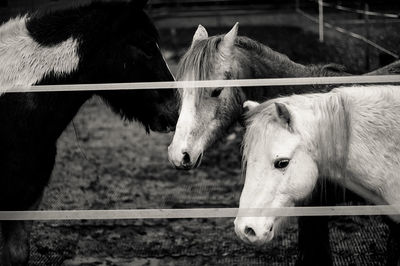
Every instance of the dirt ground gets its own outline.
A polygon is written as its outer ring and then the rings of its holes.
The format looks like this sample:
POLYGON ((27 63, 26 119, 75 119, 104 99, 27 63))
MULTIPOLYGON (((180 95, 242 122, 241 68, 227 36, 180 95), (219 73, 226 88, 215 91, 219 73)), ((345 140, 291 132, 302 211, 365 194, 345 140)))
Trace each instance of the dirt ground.
MULTIPOLYGON (((172 139, 172 134, 146 134, 139 124, 123 122, 104 105, 99 98, 94 98, 86 104, 59 140, 57 159, 51 182, 46 190, 41 208, 46 210, 156 208, 237 207, 242 185, 240 165, 240 146, 242 130, 237 126, 225 138, 206 154, 200 168, 189 172, 175 170, 169 163, 167 157, 167 147, 172 139)), ((31 265, 208 265, 292 265, 296 259, 297 247, 297 226, 293 220, 272 244, 259 248, 247 246, 237 239, 233 230, 233 218, 213 219, 169 219, 54 222, 34 222, 31 243, 31 265)), ((306 63, 336 62, 346 65, 351 72, 358 73, 363 72, 364 61, 354 59, 360 49, 354 47, 352 53, 346 43, 328 44, 319 44, 316 35, 294 27, 240 27, 240 33, 259 40, 299 62, 306 63)), ((378 217, 340 217, 331 221, 331 241, 336 265, 384 265, 384 257, 387 229, 378 217)), ((187 29, 175 33, 166 29, 161 32, 163 47, 171 53, 170 62, 173 66, 190 41, 194 30, 187 29)), ((222 33, 229 29, 210 28, 209 34, 222 33)))

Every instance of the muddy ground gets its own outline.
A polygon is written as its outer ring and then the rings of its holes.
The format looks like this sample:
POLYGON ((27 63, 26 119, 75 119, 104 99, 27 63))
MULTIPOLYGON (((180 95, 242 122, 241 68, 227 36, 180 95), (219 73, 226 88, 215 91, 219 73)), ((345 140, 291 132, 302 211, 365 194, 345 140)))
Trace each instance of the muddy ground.
MULTIPOLYGON (((174 170, 167 160, 167 149, 173 134, 146 134, 143 128, 135 123, 130 124, 123 121, 109 110, 98 98, 94 98, 83 107, 74 121, 74 127, 70 125, 59 141, 57 161, 51 181, 45 193, 41 209, 61 210, 84 209, 235 207, 237 207, 242 185, 240 165, 240 146, 242 130, 237 126, 211 150, 206 153, 201 168, 188 172, 174 170)), ((55 222, 34 222, 31 244, 31 265, 252 265, 292 265, 296 259, 297 227, 295 222, 291 222, 282 234, 271 244, 261 248, 249 247, 238 241, 233 230, 233 218, 214 219, 128 220, 55 222)), ((336 62, 347 65, 350 72, 359 73, 364 71, 364 62, 356 56, 364 52, 354 45, 351 52, 345 41, 331 44, 319 44, 316 35, 294 27, 240 27, 240 33, 259 40, 288 55, 297 62, 308 63, 336 62)), ((340 217, 331 221, 331 241, 336 265, 383 265, 387 229, 378 217, 340 217)), ((163 45, 172 55, 169 62, 174 65, 184 49, 190 42, 194 30, 183 30, 175 33, 164 29, 161 33, 163 45)), ((208 29, 210 34, 221 33, 229 29, 208 29)))

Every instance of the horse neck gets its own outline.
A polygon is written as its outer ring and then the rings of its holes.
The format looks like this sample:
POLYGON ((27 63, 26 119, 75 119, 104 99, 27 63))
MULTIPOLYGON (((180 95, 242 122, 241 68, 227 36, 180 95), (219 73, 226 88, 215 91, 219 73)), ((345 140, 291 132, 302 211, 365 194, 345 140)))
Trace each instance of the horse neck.
POLYGON ((318 165, 318 168, 321 176, 330 177, 334 179, 338 178, 339 179, 346 175, 345 171, 347 161, 350 137, 349 114, 346 108, 345 99, 338 93, 317 94, 313 100, 313 111, 316 117, 316 122, 315 127, 316 135, 312 141, 315 152, 314 156, 318 165))
MULTIPOLYGON (((274 51, 268 47, 260 44, 257 48, 252 49, 239 47, 237 48, 235 65, 238 70, 237 74, 237 78, 244 79, 271 78, 303 77, 311 75, 309 69, 305 66, 294 62, 284 55, 274 51)), ((264 100, 267 98, 272 98, 279 95, 279 91, 290 90, 289 94, 296 88, 286 86, 285 88, 279 87, 261 87, 243 88, 243 91, 247 99, 256 100, 264 100)))
POLYGON ((351 112, 350 120, 351 128, 351 141, 349 144, 348 162, 346 167, 347 173, 345 184, 347 186, 352 183, 354 187, 365 192, 365 197, 376 204, 400 204, 400 195, 399 191, 400 183, 398 176, 399 168, 400 139, 398 137, 400 133, 400 121, 397 116, 400 112, 400 94, 398 87, 382 86, 375 85, 366 87, 346 87, 337 89, 347 98, 347 107, 351 112))
MULTIPOLYGON (((394 94, 388 95, 395 102, 390 102, 390 99, 379 99, 379 94, 372 94, 348 91, 352 88, 343 88, 335 92, 327 93, 316 99, 316 112, 319 116, 316 125, 318 134, 315 138, 315 157, 321 177, 328 177, 367 200, 379 205, 400 203, 398 173, 398 157, 393 155, 392 147, 398 147, 400 143, 397 136, 399 132, 392 128, 400 128, 400 122, 386 117, 395 117, 400 108, 393 110, 398 102, 394 94), (382 101, 384 106, 379 106, 382 101), (388 134, 388 129, 392 131, 388 134)), ((400 92, 397 97, 400 97, 400 92)))

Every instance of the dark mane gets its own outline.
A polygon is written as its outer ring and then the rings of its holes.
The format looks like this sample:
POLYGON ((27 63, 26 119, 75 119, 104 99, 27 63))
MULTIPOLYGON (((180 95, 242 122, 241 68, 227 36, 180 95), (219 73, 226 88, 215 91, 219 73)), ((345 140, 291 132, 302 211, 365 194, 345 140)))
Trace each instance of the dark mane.
POLYGON ((275 51, 266 45, 263 44, 259 42, 244 36, 239 36, 236 40, 235 45, 240 48, 252 51, 257 54, 268 59, 276 61, 291 61, 288 56, 285 55, 276 51, 275 51))

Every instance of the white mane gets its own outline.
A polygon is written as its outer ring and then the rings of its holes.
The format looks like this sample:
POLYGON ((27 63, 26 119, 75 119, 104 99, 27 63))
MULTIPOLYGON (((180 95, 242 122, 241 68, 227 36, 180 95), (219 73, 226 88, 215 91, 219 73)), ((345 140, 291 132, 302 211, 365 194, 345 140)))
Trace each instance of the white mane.
POLYGON ((23 16, 11 20, 0 26, 0 95, 5 92, 10 88, 20 86, 25 87, 33 85, 41 80, 47 75, 51 74, 60 75, 67 74, 77 69, 79 61, 78 52, 77 54, 78 41, 71 38, 59 44, 52 46, 43 46, 32 39, 26 27, 27 16, 23 16))

